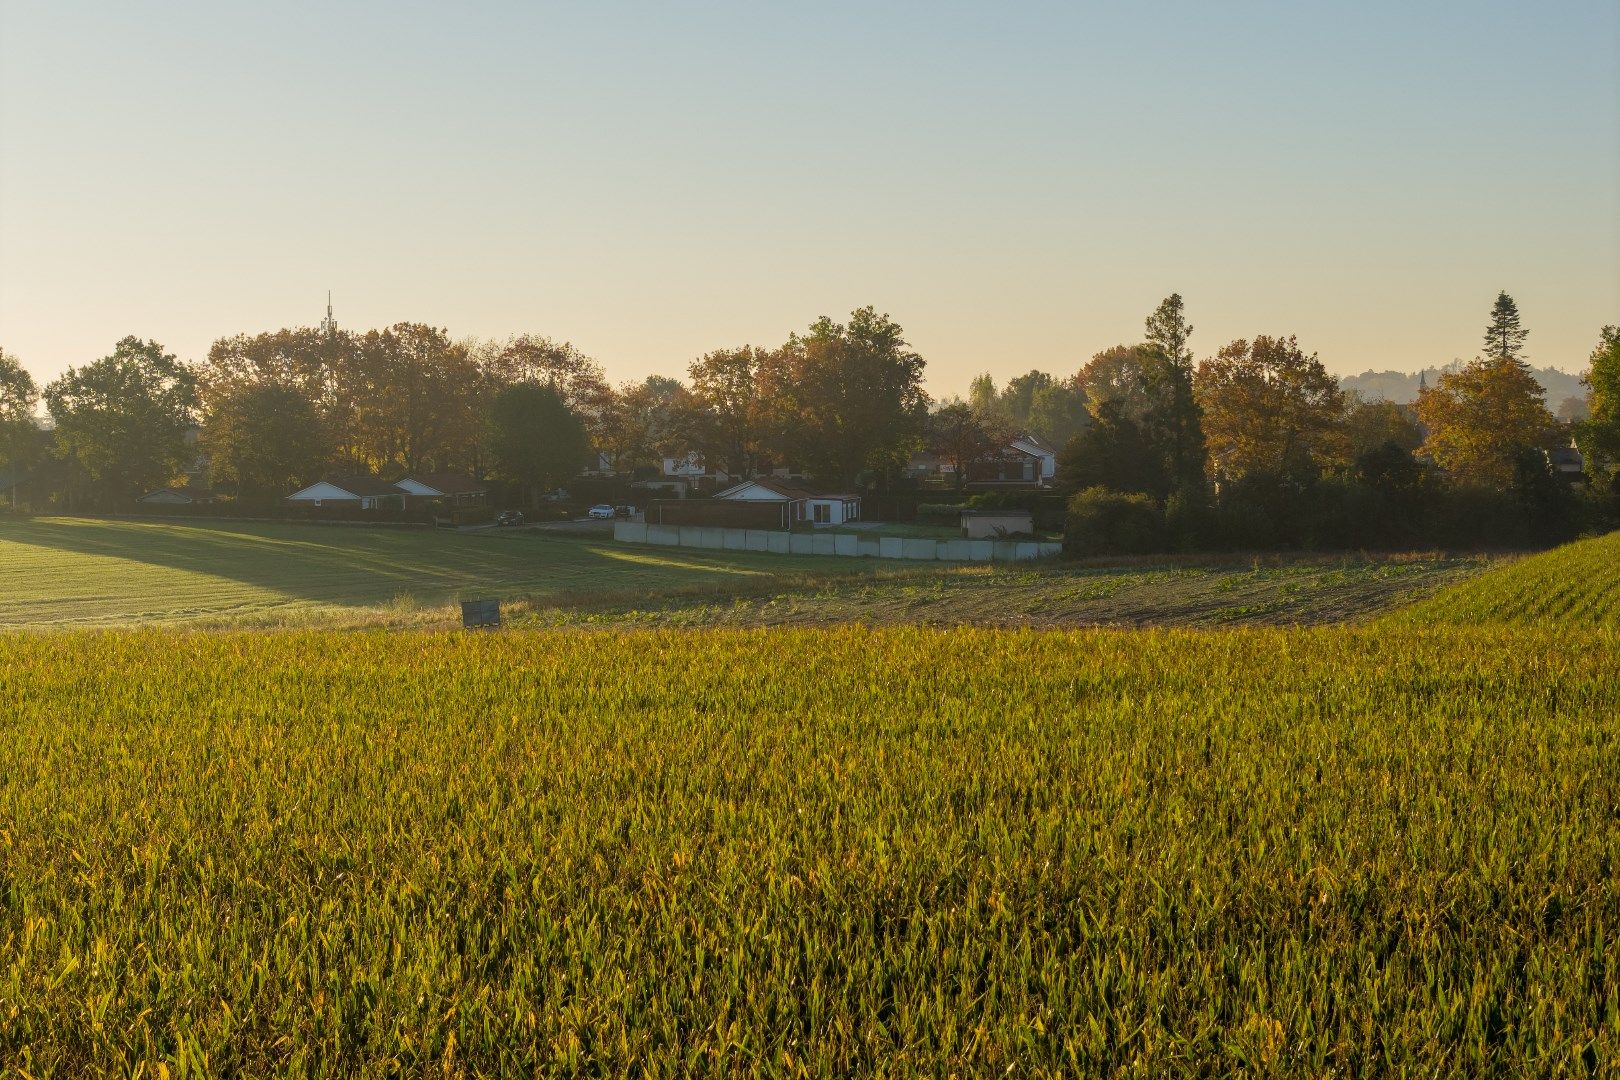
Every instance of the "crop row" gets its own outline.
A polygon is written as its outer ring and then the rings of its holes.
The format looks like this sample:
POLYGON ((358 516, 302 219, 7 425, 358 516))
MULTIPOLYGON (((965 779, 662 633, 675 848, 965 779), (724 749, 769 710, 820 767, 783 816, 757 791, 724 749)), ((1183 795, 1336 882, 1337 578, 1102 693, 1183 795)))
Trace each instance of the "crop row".
POLYGON ((150 632, 0 636, 0 1065, 38 1075, 176 1075, 605 1074, 1170 1074, 1189 1072, 1525 1074, 1620 1068, 1620 670, 1620 633, 1595 630, 1583 649, 1541 628, 1067 633, 850 629, 812 632, 204 634, 150 632))

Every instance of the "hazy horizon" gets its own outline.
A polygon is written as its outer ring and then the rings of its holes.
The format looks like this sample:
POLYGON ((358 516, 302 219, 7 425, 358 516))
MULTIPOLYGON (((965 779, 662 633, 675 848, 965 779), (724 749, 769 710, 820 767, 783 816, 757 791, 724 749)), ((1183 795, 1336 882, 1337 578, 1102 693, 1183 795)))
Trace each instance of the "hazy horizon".
POLYGON ((452 13, 378 4, 229 9, 199 4, 45 4, 0 0, 0 343, 43 381, 107 354, 128 333, 196 361, 216 337, 319 322, 331 288, 340 325, 364 329, 408 319, 445 327, 455 337, 540 333, 575 343, 618 381, 683 371, 702 352, 743 343, 775 345, 823 313, 838 318, 865 303, 892 314, 927 361, 931 394, 962 394, 975 373, 1072 372, 1101 348, 1140 339, 1143 318, 1170 291, 1185 296, 1201 358, 1235 337, 1293 333, 1337 375, 1420 369, 1474 357, 1498 289, 1518 299, 1532 365, 1579 372, 1605 324, 1620 322, 1620 7, 1592 0, 1537 11, 1514 4, 1368 5, 1332 13, 1273 2, 1218 10, 1188 3, 1101 7, 906 5, 777 10, 725 3, 694 10, 624 3, 585 8, 488 3, 452 13))

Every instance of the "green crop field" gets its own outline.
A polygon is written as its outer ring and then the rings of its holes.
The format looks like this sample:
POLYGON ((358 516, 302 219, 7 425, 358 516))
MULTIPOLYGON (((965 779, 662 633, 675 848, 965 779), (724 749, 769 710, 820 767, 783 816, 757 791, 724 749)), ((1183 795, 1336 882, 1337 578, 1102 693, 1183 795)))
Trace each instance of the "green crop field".
POLYGON ((1314 624, 1367 616, 1472 576, 1489 565, 1482 559, 1433 556, 1380 558, 1170 559, 1113 564, 965 565, 710 552, 616 544, 598 539, 506 531, 467 534, 322 526, 0 518, 0 627, 78 627, 154 625, 205 627, 449 627, 459 619, 452 602, 477 596, 502 599, 512 620, 524 625, 823 625, 853 622, 1017 626, 1314 624))
POLYGON ((1394 616, 1398 620, 1415 624, 1468 625, 1483 623, 1538 623, 1573 628, 1620 627, 1620 531, 1522 559, 1505 568, 1451 588, 1394 616))
POLYGON ((0 1069, 29 1076, 684 1075, 1614 1075, 1620 1063, 1620 638, 1614 628, 1500 627, 1193 631, 807 630, 198 633, 161 630, 0 635, 0 1069))

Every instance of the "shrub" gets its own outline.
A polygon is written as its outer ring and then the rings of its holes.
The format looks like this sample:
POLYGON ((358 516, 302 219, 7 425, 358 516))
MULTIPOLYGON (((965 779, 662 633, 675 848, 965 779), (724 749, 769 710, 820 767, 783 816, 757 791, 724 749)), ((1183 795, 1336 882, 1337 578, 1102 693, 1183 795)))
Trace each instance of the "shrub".
POLYGON ((1094 486, 1077 494, 1069 501, 1064 538, 1064 551, 1070 555, 1133 554, 1151 553, 1164 550, 1166 533, 1163 513, 1151 496, 1139 493, 1124 493, 1094 486))

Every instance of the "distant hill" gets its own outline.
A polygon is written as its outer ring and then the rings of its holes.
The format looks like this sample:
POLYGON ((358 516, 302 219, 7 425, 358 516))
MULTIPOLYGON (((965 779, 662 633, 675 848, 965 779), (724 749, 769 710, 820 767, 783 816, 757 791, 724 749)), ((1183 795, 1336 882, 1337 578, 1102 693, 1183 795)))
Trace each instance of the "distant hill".
MULTIPOLYGON (((1414 402, 1418 393, 1420 375, 1426 376, 1429 385, 1433 386, 1442 373, 1456 370, 1463 366, 1462 362, 1455 361, 1448 365, 1431 367, 1421 372, 1370 371, 1340 379, 1343 390, 1357 392, 1366 400, 1386 399, 1400 403, 1414 402)), ((1571 397, 1585 398, 1586 390, 1579 380, 1579 375, 1549 367, 1532 369, 1535 376, 1547 392, 1546 402, 1549 408, 1556 411, 1565 399, 1571 397)))

